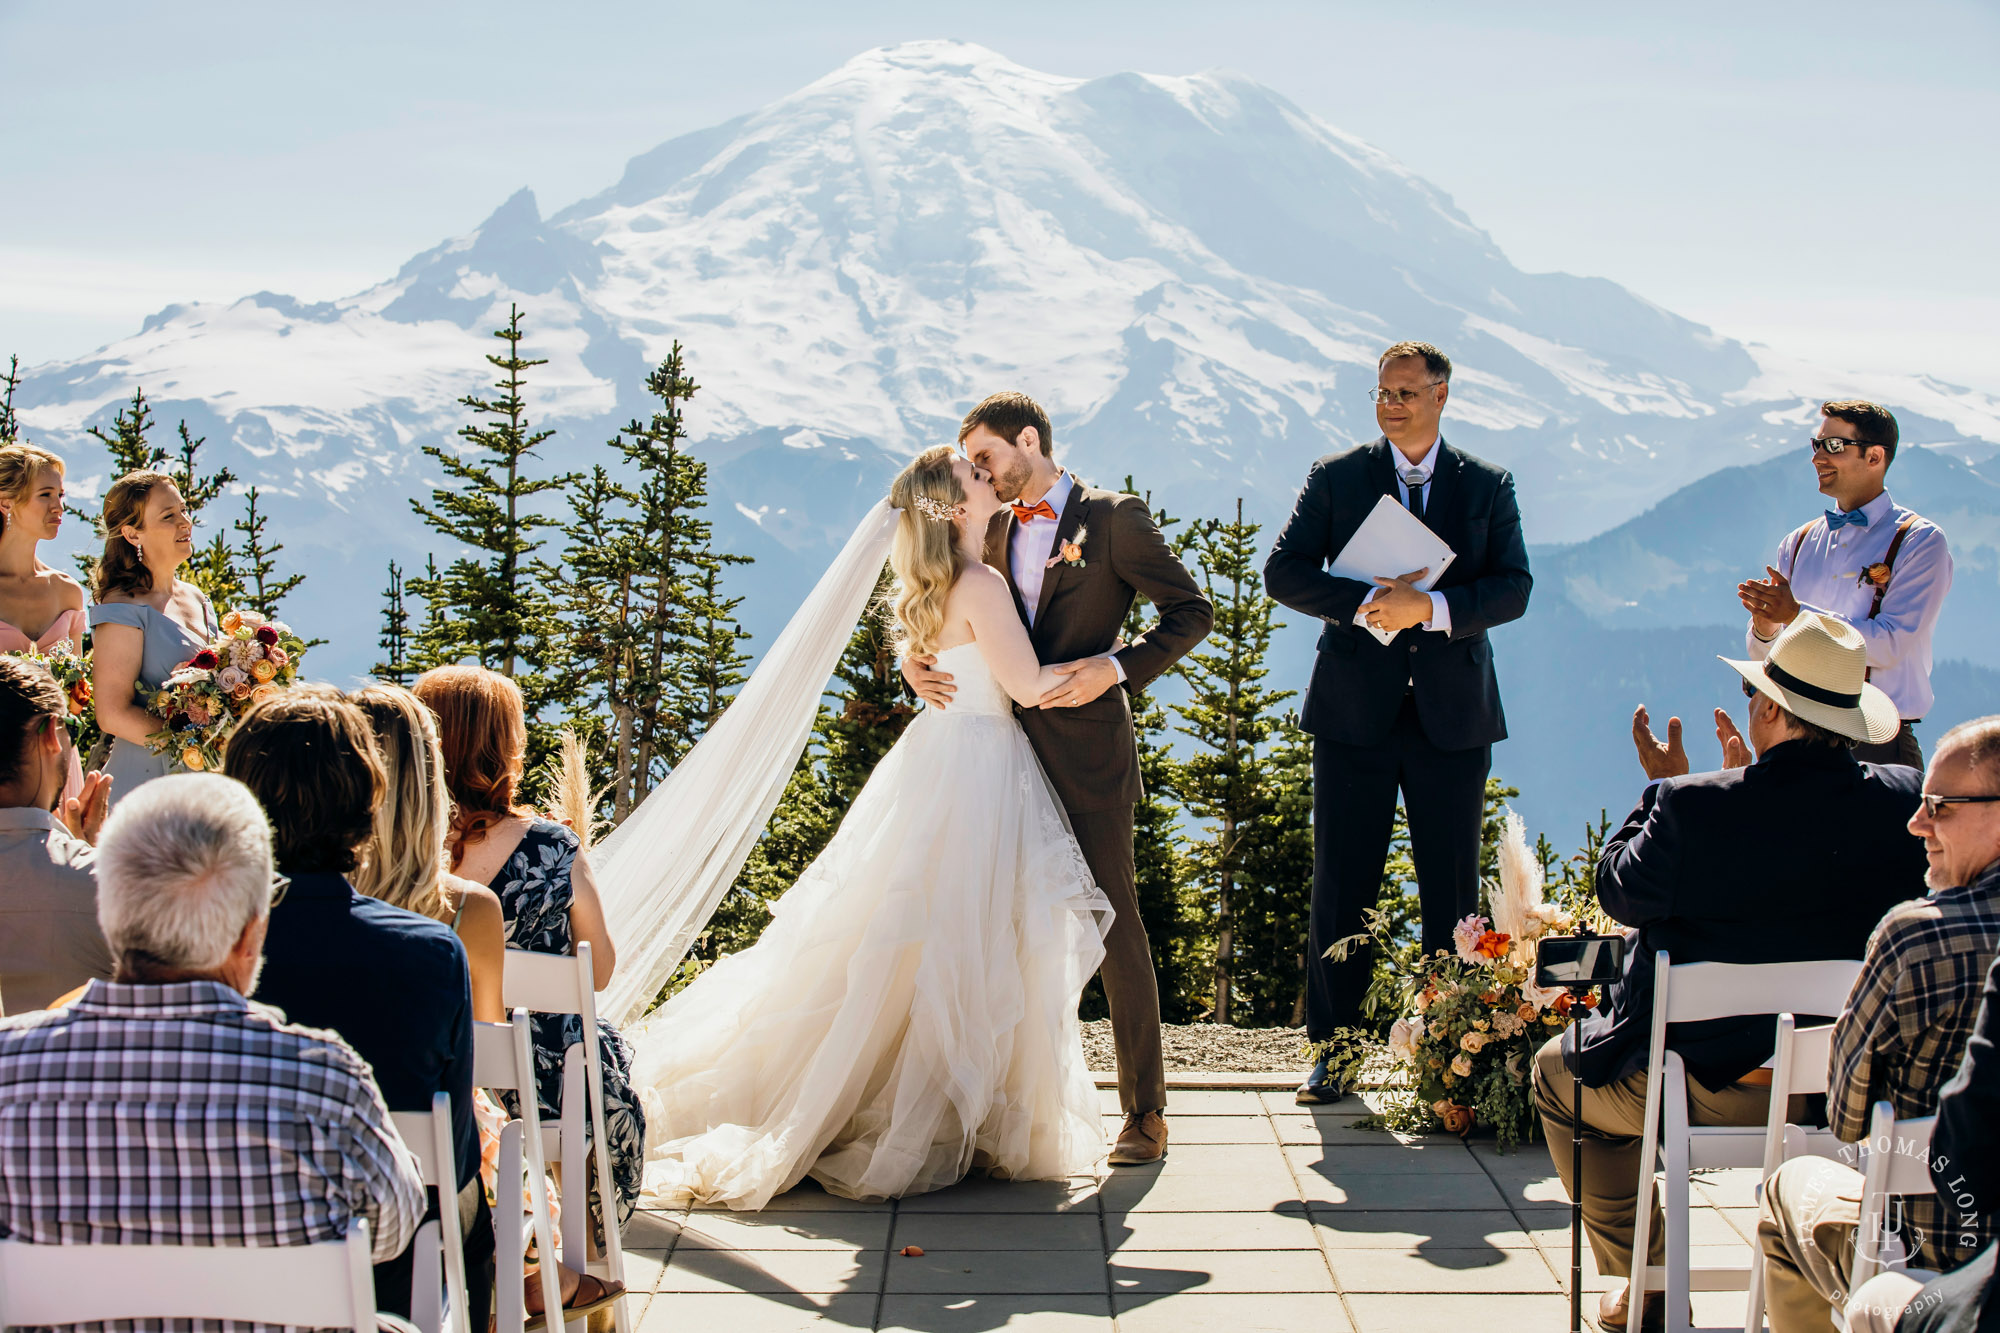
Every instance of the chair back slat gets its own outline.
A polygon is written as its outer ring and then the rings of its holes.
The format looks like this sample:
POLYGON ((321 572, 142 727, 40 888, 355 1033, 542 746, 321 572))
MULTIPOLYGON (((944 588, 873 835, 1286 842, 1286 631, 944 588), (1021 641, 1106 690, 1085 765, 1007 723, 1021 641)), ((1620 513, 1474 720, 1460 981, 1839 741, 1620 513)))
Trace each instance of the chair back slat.
POLYGON ((433 1098, 433 1110, 421 1112, 391 1112, 391 1119, 417 1161, 423 1185, 439 1188, 447 1178, 456 1180, 456 1165, 446 1166, 454 1159, 450 1131, 449 1093, 440 1092, 433 1098))
POLYGON ((502 1001, 510 1010, 517 1007, 541 1014, 581 1014, 594 1007, 588 943, 579 942, 575 956, 545 954, 511 948, 505 951, 502 987, 502 1001))
POLYGON ((1737 964, 1701 962, 1675 965, 1664 1016, 1668 1024, 1786 1012, 1814 1015, 1837 1015, 1844 1007, 1861 967, 1859 960, 1816 960, 1800 962, 1737 964))
POLYGON ((515 1033, 511 1023, 474 1022, 474 1086, 496 1091, 518 1091, 527 1080, 517 1065, 515 1049, 515 1033))
POLYGON ((345 1239, 297 1246, 240 1246, 89 1244, 44 1245, 0 1240, 0 1327, 53 1325, 114 1320, 166 1318, 217 1319, 316 1327, 374 1330, 373 1285, 367 1224, 356 1218, 345 1239))

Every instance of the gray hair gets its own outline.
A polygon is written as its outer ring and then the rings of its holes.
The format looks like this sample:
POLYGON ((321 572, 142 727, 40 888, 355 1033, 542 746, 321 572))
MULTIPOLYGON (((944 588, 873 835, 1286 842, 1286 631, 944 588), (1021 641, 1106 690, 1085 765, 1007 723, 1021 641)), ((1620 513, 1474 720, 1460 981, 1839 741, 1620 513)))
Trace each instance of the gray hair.
POLYGON ((1962 723, 1950 729, 1939 739, 1933 752, 1933 761, 1950 749, 1962 750, 1961 761, 1987 784, 2000 788, 2000 715, 1990 715, 1962 723))
POLYGON ((181 774, 148 781, 118 802, 102 828, 96 855, 99 921, 115 958, 139 953, 165 967, 191 971, 211 970, 224 962, 247 925, 269 912, 273 870, 271 830, 262 807, 244 784, 216 774, 181 774))

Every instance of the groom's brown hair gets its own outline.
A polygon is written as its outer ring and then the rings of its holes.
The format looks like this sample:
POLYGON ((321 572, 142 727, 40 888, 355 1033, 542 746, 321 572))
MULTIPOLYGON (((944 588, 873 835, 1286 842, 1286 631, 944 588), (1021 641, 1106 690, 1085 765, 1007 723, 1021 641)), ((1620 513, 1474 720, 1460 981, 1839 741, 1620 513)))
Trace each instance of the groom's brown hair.
POLYGON ((1022 430, 1031 425, 1037 429, 1041 452, 1046 457, 1052 457, 1052 429, 1047 414, 1031 397, 1016 391, 1007 391, 988 396, 968 412, 962 422, 958 437, 960 444, 977 428, 983 426, 1005 439, 1011 444, 1017 444, 1022 430))

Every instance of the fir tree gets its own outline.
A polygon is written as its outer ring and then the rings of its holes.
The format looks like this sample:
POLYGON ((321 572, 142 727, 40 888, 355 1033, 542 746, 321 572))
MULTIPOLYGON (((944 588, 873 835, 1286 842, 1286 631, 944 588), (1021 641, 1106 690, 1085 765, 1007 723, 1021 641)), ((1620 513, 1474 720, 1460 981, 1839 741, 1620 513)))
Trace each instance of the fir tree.
POLYGON ((457 431, 468 447, 462 451, 427 444, 422 450, 442 468, 448 485, 432 489, 430 504, 412 499, 411 508, 437 533, 470 552, 451 561, 440 578, 431 573, 408 584, 431 608, 450 607, 453 617, 429 616, 419 638, 419 657, 428 665, 470 657, 513 678, 522 690, 537 741, 532 767, 538 768, 554 737, 540 718, 550 692, 541 671, 553 657, 556 617, 551 595, 534 575, 533 557, 543 544, 534 534, 555 524, 534 512, 534 497, 572 484, 574 476, 532 477, 526 470, 538 447, 554 435, 553 430, 532 430, 527 413, 525 373, 547 361, 521 356, 522 315, 512 306, 507 325, 492 335, 505 344, 505 351, 485 358, 500 374, 493 399, 470 394, 458 401, 478 418, 457 431))
POLYGON ((680 674, 685 683, 685 712, 693 722, 697 738, 713 725, 737 690, 748 678, 749 655, 740 648, 750 637, 735 615, 744 597, 725 598, 720 591, 722 557, 704 563, 687 611, 694 627, 688 638, 688 662, 680 674))
POLYGON ((21 382, 18 354, 9 357, 9 368, 0 375, 0 385, 4 385, 4 391, 0 391, 0 447, 16 442, 20 434, 20 424, 14 405, 15 393, 21 382))
POLYGON ((386 656, 372 667, 373 674, 395 685, 407 685, 412 675, 408 660, 409 614, 406 607, 402 569, 392 558, 388 563, 388 582, 384 592, 382 631, 378 644, 386 656))
POLYGON ((889 605, 894 579, 885 565, 868 606, 834 672, 840 708, 825 717, 817 729, 824 752, 829 802, 837 814, 844 814, 883 757, 915 716, 915 708, 908 702, 897 665, 897 639, 889 605))
POLYGON ((232 525, 242 538, 237 565, 244 588, 241 603, 268 619, 279 619, 280 602, 306 580, 302 572, 278 576, 275 557, 286 548, 281 542, 266 543, 267 514, 259 512, 260 490, 252 485, 245 493, 246 513, 232 525))
POLYGON ((563 563, 543 566, 540 573, 560 598, 563 619, 569 628, 567 668, 575 677, 566 692, 597 721, 592 730, 593 789, 608 788, 611 795, 611 821, 621 823, 634 804, 631 776, 639 707, 631 679, 634 660, 632 620, 637 576, 648 553, 634 538, 632 520, 622 515, 631 502, 631 493, 614 482, 605 466, 597 465, 571 490, 569 520, 562 525, 565 542, 563 563))
POLYGON ((141 388, 135 388, 132 400, 115 414, 109 434, 101 427, 89 427, 87 433, 105 447, 110 457, 110 473, 114 479, 134 471, 157 469, 167 462, 168 452, 152 444, 148 437, 153 424, 152 410, 141 388))
POLYGON ((1214 932, 1212 1015, 1220 1023, 1233 1022, 1239 964, 1238 913, 1248 906, 1247 894, 1267 887, 1255 882, 1253 861, 1257 843, 1274 833, 1274 759, 1267 747, 1278 726, 1275 708, 1294 693, 1266 688, 1266 656, 1275 627, 1276 602, 1264 594, 1256 557, 1257 525, 1244 522, 1239 499, 1234 522, 1208 521, 1193 537, 1216 620, 1206 648, 1189 654, 1176 670, 1190 684, 1191 700, 1174 708, 1184 724, 1177 728, 1199 747, 1180 767, 1179 789, 1189 813, 1207 825, 1188 845, 1188 865, 1214 932))
MULTIPOLYGON (((184 420, 177 424, 180 449, 168 458, 166 468, 181 493, 191 522, 199 529, 203 512, 237 479, 226 466, 211 473, 202 472, 199 454, 207 440, 192 435, 184 420)), ((206 545, 197 549, 183 570, 183 577, 202 590, 219 610, 232 608, 241 602, 244 591, 244 577, 225 533, 218 530, 206 545)))
POLYGON ((1305 1022, 1305 985, 1314 861, 1312 815, 1312 738, 1299 727, 1296 712, 1288 711, 1277 723, 1267 757, 1265 797, 1267 802, 1259 833, 1247 844, 1243 881, 1236 904, 1239 1003, 1254 1022, 1297 1027, 1305 1022))

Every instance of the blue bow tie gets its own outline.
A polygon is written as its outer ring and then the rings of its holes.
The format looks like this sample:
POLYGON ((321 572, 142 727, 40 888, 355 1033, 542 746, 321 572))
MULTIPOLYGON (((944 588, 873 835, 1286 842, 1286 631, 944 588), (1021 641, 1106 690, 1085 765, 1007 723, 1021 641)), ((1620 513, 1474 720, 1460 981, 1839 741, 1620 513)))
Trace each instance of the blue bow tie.
POLYGON ((1835 532, 1847 524, 1866 529, 1869 523, 1867 515, 1860 509, 1851 512, 1825 511, 1825 517, 1829 532, 1835 532))

